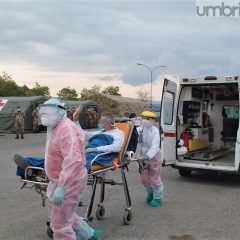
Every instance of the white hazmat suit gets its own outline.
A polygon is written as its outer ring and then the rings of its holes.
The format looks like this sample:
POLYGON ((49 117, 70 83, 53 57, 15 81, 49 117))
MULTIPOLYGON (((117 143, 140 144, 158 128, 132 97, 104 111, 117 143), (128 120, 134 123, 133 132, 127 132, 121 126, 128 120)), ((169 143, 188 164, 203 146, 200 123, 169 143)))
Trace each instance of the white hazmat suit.
MULTIPOLYGON (((139 142, 140 154, 147 162, 148 168, 144 170, 140 176, 142 184, 144 185, 147 191, 147 196, 146 201, 153 207, 157 207, 161 205, 163 197, 163 185, 161 179, 161 172, 162 164, 163 160, 162 153, 159 147, 160 145, 160 136, 158 128, 153 126, 154 120, 153 118, 151 119, 142 119, 142 126, 137 129, 139 134, 139 142)), ((151 114, 151 112, 145 111, 141 114, 151 114)))

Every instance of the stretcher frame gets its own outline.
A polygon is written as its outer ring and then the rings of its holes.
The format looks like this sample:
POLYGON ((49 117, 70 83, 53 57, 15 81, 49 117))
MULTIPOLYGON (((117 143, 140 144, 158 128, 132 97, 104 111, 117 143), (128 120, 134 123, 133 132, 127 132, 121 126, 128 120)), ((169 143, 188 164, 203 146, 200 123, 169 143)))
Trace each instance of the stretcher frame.
MULTIPOLYGON (((86 214, 84 219, 89 222, 93 221, 92 213, 95 197, 97 185, 100 185, 100 196, 96 211, 96 218, 99 220, 103 219, 105 215, 104 199, 105 195, 105 185, 122 185, 124 189, 124 192, 126 204, 125 210, 123 216, 123 224, 129 225, 132 219, 131 203, 131 199, 127 181, 125 171, 128 171, 128 165, 134 161, 138 161, 138 159, 130 159, 127 155, 127 150, 133 130, 134 124, 133 120, 127 118, 125 119, 119 119, 115 124, 116 127, 124 132, 124 143, 122 148, 118 156, 113 162, 113 164, 109 166, 99 165, 93 165, 94 162, 98 157, 108 153, 99 154, 92 160, 92 164, 91 168, 88 172, 88 185, 92 186, 92 191, 91 196, 88 203, 86 214), (106 173, 109 171, 115 171, 119 169, 121 173, 121 182, 116 182, 115 180, 106 178, 106 173)), ((41 195, 42 201, 42 206, 45 206, 46 194, 48 184, 49 180, 46 175, 44 168, 28 166, 25 170, 25 178, 20 180, 24 183, 21 188, 27 188, 31 189, 34 188, 37 193, 41 195)), ((50 227, 50 219, 47 223, 48 227, 47 232, 50 237, 52 237, 52 233, 50 227)), ((78 206, 83 206, 81 201, 78 206)), ((140 168, 140 162, 138 162, 139 166, 140 168)))

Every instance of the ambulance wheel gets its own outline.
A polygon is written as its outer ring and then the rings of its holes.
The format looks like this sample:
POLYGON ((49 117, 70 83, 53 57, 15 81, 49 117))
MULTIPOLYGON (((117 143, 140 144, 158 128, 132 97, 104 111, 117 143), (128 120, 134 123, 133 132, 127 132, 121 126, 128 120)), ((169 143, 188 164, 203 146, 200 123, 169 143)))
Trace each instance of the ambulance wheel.
POLYGON ((105 207, 103 206, 98 206, 97 210, 96 211, 96 217, 98 220, 102 220, 104 218, 105 214, 105 207))
POLYGON ((123 217, 123 221, 124 225, 129 225, 131 221, 132 217, 132 212, 129 210, 125 210, 124 216, 123 217))
POLYGON ((53 238, 53 232, 50 226, 47 226, 47 235, 51 238, 53 238))
POLYGON ((188 169, 179 168, 178 170, 180 175, 183 177, 190 177, 191 175, 191 173, 192 171, 188 169))

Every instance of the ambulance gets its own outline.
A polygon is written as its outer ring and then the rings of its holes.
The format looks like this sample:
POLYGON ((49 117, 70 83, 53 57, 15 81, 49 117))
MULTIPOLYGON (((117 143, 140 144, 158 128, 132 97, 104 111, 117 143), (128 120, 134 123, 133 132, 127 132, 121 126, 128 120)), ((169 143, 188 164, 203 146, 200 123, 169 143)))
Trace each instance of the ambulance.
POLYGON ((161 106, 160 126, 161 136, 161 148, 163 152, 164 160, 164 165, 171 165, 178 170, 180 175, 184 177, 191 176, 192 171, 210 171, 225 172, 237 174, 240 172, 240 143, 239 118, 239 86, 240 76, 219 77, 215 76, 208 76, 196 78, 183 78, 177 83, 168 79, 164 79, 161 106))

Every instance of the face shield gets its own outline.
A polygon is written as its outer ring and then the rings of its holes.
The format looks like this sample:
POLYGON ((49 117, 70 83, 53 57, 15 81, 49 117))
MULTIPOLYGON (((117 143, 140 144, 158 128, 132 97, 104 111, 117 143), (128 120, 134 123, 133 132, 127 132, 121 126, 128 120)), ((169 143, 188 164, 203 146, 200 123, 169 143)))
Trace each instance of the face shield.
POLYGON ((155 120, 157 116, 154 112, 147 111, 143 111, 141 115, 142 119, 141 125, 144 127, 150 127, 154 125, 155 120))
POLYGON ((39 114, 41 121, 42 125, 49 127, 55 127, 61 120, 65 114, 65 110, 61 105, 49 104, 42 104, 41 106, 40 104, 39 114))
POLYGON ((144 117, 143 116, 142 122, 142 126, 145 127, 150 127, 154 125, 155 119, 154 118, 144 117))

